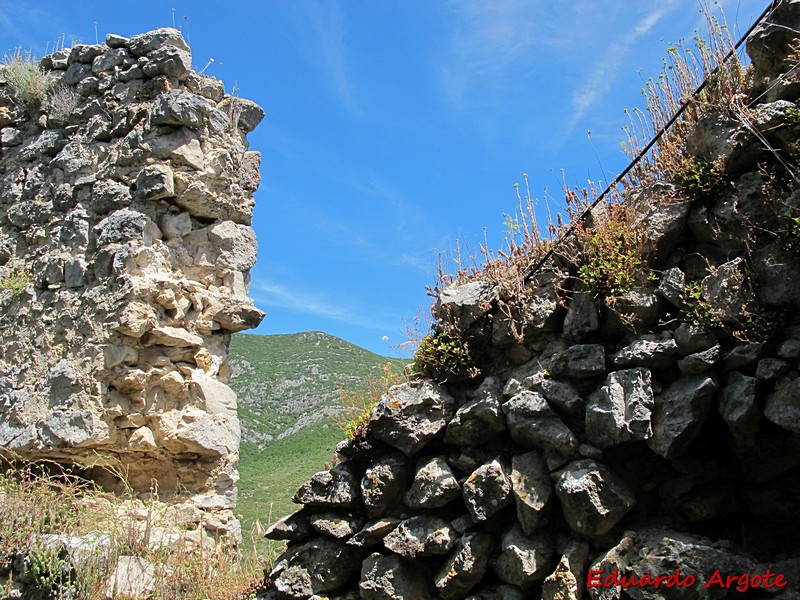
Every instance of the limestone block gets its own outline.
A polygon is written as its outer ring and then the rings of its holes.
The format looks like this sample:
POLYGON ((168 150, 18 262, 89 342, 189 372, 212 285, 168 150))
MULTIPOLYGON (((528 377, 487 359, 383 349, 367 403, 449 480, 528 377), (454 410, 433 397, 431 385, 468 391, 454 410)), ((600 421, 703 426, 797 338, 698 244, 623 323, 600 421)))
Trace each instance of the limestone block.
POLYGON ((154 30, 132 36, 127 43, 128 48, 133 56, 143 56, 163 47, 174 47, 188 52, 189 48, 178 29, 170 28, 160 28, 154 30))
POLYGON ((501 552, 494 565, 494 569, 499 578, 504 582, 518 586, 523 589, 528 589, 534 586, 536 582, 545 578, 550 567, 554 551, 552 542, 547 535, 539 535, 531 537, 526 536, 517 523, 502 535, 500 546, 501 552))
POLYGON ((571 463, 559 473, 555 488, 564 516, 572 530, 581 535, 590 536, 602 535, 612 529, 617 522, 636 505, 636 499, 629 487, 615 474, 605 466, 592 460, 585 459, 571 463))
POLYGON ((642 441, 650 438, 653 434, 651 419, 654 402, 650 370, 641 368, 616 371, 609 374, 604 384, 590 396, 586 412, 586 435, 588 442, 600 448, 605 448, 631 441, 642 441))
POLYGON ((370 423, 371 434, 377 439, 383 441, 411 456, 420 450, 444 428, 453 414, 454 399, 442 387, 431 381, 423 380, 394 387, 381 398, 374 410, 370 423))
POLYGON ((156 579, 155 565, 141 557, 123 555, 119 557, 114 571, 106 585, 105 597, 109 599, 121 597, 140 598, 147 597, 155 591, 156 579))
POLYGON ((406 558, 447 554, 454 546, 458 537, 456 532, 450 524, 438 517, 430 515, 418 515, 402 521, 395 529, 384 538, 384 544, 389 550, 406 558))
POLYGON ((142 169, 136 179, 136 196, 145 200, 156 200, 169 197, 173 197, 175 193, 172 169, 167 165, 151 165, 142 169))
POLYGON ((560 450, 568 452, 578 447, 578 440, 570 430, 550 407, 543 395, 536 392, 522 391, 503 404, 502 408, 506 418, 511 437, 514 441, 526 447, 533 448, 540 448, 547 446, 560 450))
POLYGON ((495 294, 494 290, 487 282, 472 282, 464 284, 448 286, 439 295, 434 310, 437 319, 443 321, 455 324, 460 331, 465 331, 481 317, 485 314, 495 294))
POLYGON ((461 494, 461 488, 446 461, 440 457, 433 457, 418 464, 411 487, 404 497, 406 505, 413 508, 438 508, 446 505, 461 494))
POLYGON ((258 248, 254 230, 248 226, 236 224, 232 221, 222 221, 208 228, 208 240, 219 251, 218 266, 236 271, 248 271, 255 263, 258 248))
POLYGON ((481 581, 487 568, 490 555, 494 546, 492 538, 489 534, 481 532, 465 534, 457 543, 453 551, 434 576, 434 583, 440 594, 444 600, 454 600, 461 599, 481 581))
POLYGON ((193 400, 196 405, 204 407, 209 414, 226 414, 236 416, 237 402, 236 395, 231 388, 214 378, 196 370, 193 371, 189 385, 189 390, 193 400))
POLYGON ((376 552, 363 561, 359 585, 360 597, 365 600, 401 600, 409 598, 430 598, 430 584, 424 572, 412 563, 395 554, 385 555, 376 552))

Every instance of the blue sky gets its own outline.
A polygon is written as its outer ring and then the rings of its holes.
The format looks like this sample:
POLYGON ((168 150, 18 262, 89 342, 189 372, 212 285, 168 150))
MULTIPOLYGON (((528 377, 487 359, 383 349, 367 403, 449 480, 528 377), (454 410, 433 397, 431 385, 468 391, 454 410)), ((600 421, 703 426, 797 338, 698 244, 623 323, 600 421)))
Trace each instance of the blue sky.
MULTIPOLYGON (((404 323, 431 305, 424 288, 435 283, 439 255, 449 264, 456 241, 473 250, 486 238, 492 247, 502 246, 504 213, 513 213, 518 205, 513 185, 527 172, 533 197, 550 197, 552 211, 557 211, 563 170, 569 185, 613 178, 628 162, 620 147, 627 118, 623 109, 641 105, 642 80, 658 74, 666 46, 705 28, 696 0, 576 0, 561 2, 533 0, 394 0, 140 1, 77 0, 73 2, 0 0, 0 49, 6 51, 21 46, 41 56, 60 38, 92 43, 110 33, 129 35, 175 23, 192 45, 194 65, 206 73, 224 80, 227 89, 260 103, 267 115, 250 138, 251 149, 262 151, 262 186, 256 194, 254 224, 260 246, 258 261, 252 273, 251 295, 267 315, 257 334, 321 330, 385 355, 405 339, 404 323)), ((724 0, 722 4, 728 23, 737 38, 765 8, 767 0, 724 0)))

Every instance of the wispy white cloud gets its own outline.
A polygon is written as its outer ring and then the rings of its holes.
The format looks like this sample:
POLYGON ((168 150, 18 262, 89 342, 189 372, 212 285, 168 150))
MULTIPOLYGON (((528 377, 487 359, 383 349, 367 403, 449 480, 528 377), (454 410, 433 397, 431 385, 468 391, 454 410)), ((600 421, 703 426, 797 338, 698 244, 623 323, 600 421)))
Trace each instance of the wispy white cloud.
POLYGON ((349 70, 347 56, 347 25, 338 2, 331 0, 323 2, 298 3, 302 9, 298 26, 299 41, 301 45, 301 51, 305 56, 327 79, 329 85, 341 104, 354 116, 362 117, 364 112, 359 105, 356 91, 349 70))
POLYGON ((351 299, 339 297, 333 299, 323 291, 302 289, 294 286, 290 287, 269 281, 264 278, 254 279, 249 293, 259 305, 277 307, 299 313, 342 322, 376 331, 386 331, 395 325, 384 323, 369 316, 369 312, 358 306, 351 299))
POLYGON ((441 67, 441 83, 445 98, 450 107, 461 110, 472 90, 485 84, 488 79, 497 82, 519 58, 529 54, 536 43, 541 2, 540 0, 494 0, 490 2, 475 0, 451 0, 448 5, 449 11, 448 19, 452 26, 448 54, 441 67))
POLYGON ((565 131, 564 138, 569 136, 594 105, 598 102, 611 90, 626 56, 641 38, 648 34, 662 19, 681 4, 683 0, 664 0, 659 3, 654 3, 651 10, 637 21, 626 35, 620 37, 606 47, 599 59, 591 65, 586 78, 577 84, 572 95, 572 104, 573 110, 565 131))

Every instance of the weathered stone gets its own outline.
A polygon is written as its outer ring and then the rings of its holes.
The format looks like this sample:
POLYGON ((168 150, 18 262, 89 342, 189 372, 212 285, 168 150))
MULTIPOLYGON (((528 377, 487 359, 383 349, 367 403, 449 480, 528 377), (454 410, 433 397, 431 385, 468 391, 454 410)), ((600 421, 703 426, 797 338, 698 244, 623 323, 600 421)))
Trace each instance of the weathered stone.
POLYGON ((336 513, 321 513, 313 515, 309 518, 309 522, 312 528, 320 534, 332 537, 338 539, 348 538, 361 529, 363 522, 358 519, 347 516, 342 516, 336 513))
MULTIPOLYGON (((630 555, 632 554, 633 542, 631 538, 626 536, 622 538, 618 544, 603 554, 596 558, 589 568, 589 575, 596 573, 602 583, 607 576, 613 576, 614 570, 620 575, 624 574, 630 563, 630 555)), ((587 586, 587 591, 592 600, 619 600, 621 587, 615 586, 587 586)))
POLYGON ((567 545, 554 571, 544 580, 542 588, 542 600, 578 600, 583 597, 585 566, 589 549, 589 543, 573 541, 567 545))
POLYGON ((461 331, 465 331, 486 313, 495 294, 494 290, 487 282, 472 282, 463 284, 448 286, 439 294, 434 310, 437 320, 452 323, 461 331))
POLYGON ((198 409, 188 407, 180 411, 169 411, 160 415, 157 425, 159 429, 156 433, 164 447, 176 454, 195 453, 207 458, 214 459, 229 455, 238 450, 241 437, 240 423, 235 416, 224 414, 210 415, 198 409))
POLYGON ((688 375, 695 375, 710 371, 720 358, 720 345, 715 345, 713 347, 698 353, 691 354, 678 361, 678 366, 681 373, 688 375))
POLYGON ((295 495, 293 501, 307 506, 323 508, 338 508, 347 509, 353 507, 360 495, 360 489, 352 470, 345 462, 336 466, 329 470, 316 473, 307 483, 302 486, 295 495))
POLYGON ((461 488, 445 460, 440 457, 434 457, 418 464, 412 485, 404 497, 405 504, 413 508, 436 508, 444 506, 461 494, 461 488))
POLYGON ((605 355, 604 346, 597 344, 574 345, 565 350, 557 353, 553 356, 549 364, 549 369, 553 376, 557 377, 561 376, 572 377, 580 379, 595 377, 605 373, 605 355))
POLYGON ((144 200, 156 200, 175 196, 175 193, 172 169, 167 165, 152 165, 144 168, 139 174, 136 179, 136 196, 144 200))
POLYGON ((479 532, 464 535, 457 543, 452 553, 434 576, 434 583, 440 595, 443 600, 458 600, 462 598, 480 582, 487 568, 488 561, 494 544, 491 536, 486 533, 479 532))
POLYGON ((414 558, 418 556, 427 556, 445 554, 451 550, 458 537, 457 533, 450 524, 438 517, 427 515, 418 515, 402 521, 395 529, 384 538, 384 544, 389 550, 406 558, 414 558))
POLYGON ((89 237, 89 231, 88 214, 83 210, 77 209, 69 212, 58 230, 59 242, 71 252, 78 253, 85 251, 88 245, 89 237))
POLYGON ((188 384, 188 390, 193 402, 202 407, 210 414, 227 414, 232 416, 237 414, 237 400, 236 395, 231 388, 217 379, 197 370, 191 373, 191 378, 188 384))
POLYGON ((719 408, 719 412, 726 422, 731 433, 741 445, 752 445, 756 440, 760 418, 760 413, 756 400, 756 394, 759 383, 756 378, 746 376, 734 371, 728 374, 727 382, 722 391, 719 408))
POLYGON ((687 323, 681 323, 678 328, 674 331, 674 337, 680 354, 685 355, 705 351, 715 346, 717 342, 716 337, 710 332, 699 326, 687 323))
POLYGON ((523 391, 513 397, 502 405, 512 439, 523 446, 537 448, 548 446, 565 451, 570 451, 578 447, 578 440, 549 406, 544 396, 536 392, 523 391))
POLYGON ((387 392, 379 401, 373 412, 370 422, 370 431, 375 438, 396 448, 408 455, 412 455, 419 451, 441 431, 453 415, 454 400, 442 387, 432 381, 422 380, 394 387, 387 392))
POLYGON ((82 258, 78 258, 66 260, 64 264, 64 275, 65 283, 68 288, 78 288, 84 286, 86 283, 86 261, 82 258))
POLYGON ((223 82, 215 78, 196 73, 192 73, 187 78, 186 82, 187 88, 191 91, 217 103, 223 100, 225 94, 223 82))
POLYGON ((527 304, 524 315, 525 321, 525 336, 534 337, 543 333, 561 330, 561 318, 564 312, 561 306, 558 289, 563 280, 563 275, 557 272, 549 271, 543 271, 536 274, 528 285, 531 291, 527 298, 527 304))
POLYGON ((610 362, 616 367, 647 367, 657 369, 663 369, 671 365, 678 348, 676 341, 670 338, 658 339, 651 337, 642 337, 617 352, 610 358, 610 362))
POLYGON ((539 372, 531 376, 525 378, 522 383, 522 387, 538 393, 544 396, 547 401, 568 414, 575 414, 579 413, 586 403, 574 386, 568 382, 556 380, 546 374, 548 373, 539 372))
POLYGON ((753 258, 753 269, 755 273, 759 300, 762 306, 768 309, 781 308, 789 305, 795 307, 800 306, 800 266, 792 254, 784 249, 778 244, 772 243, 757 249, 753 258))
POLYGON ((592 460, 587 459, 570 463, 558 475, 555 490, 560 502, 564 516, 572 530, 581 535, 592 537, 604 534, 611 530, 636 504, 635 496, 624 482, 607 467, 592 460))
POLYGON ((166 160, 170 160, 179 165, 187 166, 198 171, 205 169, 206 161, 198 136, 188 128, 179 128, 167 134, 151 134, 143 144, 143 149, 152 153, 155 157, 166 160))
POLYGON ((363 600, 403 600, 415 598, 421 599, 430 597, 430 584, 424 569, 394 554, 388 556, 378 553, 374 553, 362 562, 361 577, 359 584, 360 596, 363 600))
POLYGON ((287 540, 296 542, 305 540, 311 537, 313 533, 309 523, 308 514, 305 509, 301 510, 282 518, 268 527, 263 536, 273 540, 287 540))
POLYGON ((503 534, 500 545, 501 552, 494 565, 494 570, 498 577, 504 582, 518 586, 524 590, 529 589, 539 581, 545 578, 551 563, 554 550, 551 540, 546 535, 526 536, 519 525, 515 525, 503 534))
POLYGON ((160 230, 145 214, 125 208, 113 212, 105 218, 94 228, 98 236, 97 244, 102 247, 114 243, 122 243, 133 240, 141 240, 146 244, 150 244, 161 236, 160 230))
POLYGON ((638 331, 652 329, 657 323, 661 310, 659 296, 646 288, 634 288, 616 297, 614 304, 614 310, 608 313, 603 328, 604 335, 615 337, 626 337, 638 331))
POLYGON ((710 408, 711 400, 718 386, 711 377, 700 375, 693 375, 683 377, 669 385, 661 394, 656 395, 652 418, 653 435, 646 443, 655 452, 665 458, 675 458, 685 453, 700 431, 710 408))
POLYGON ((280 598, 304 600, 313 594, 337 589, 360 570, 361 564, 360 555, 357 549, 328 537, 318 537, 308 542, 291 548, 279 558, 270 575, 280 598))
POLYGON ((151 124, 156 125, 184 126, 197 129, 201 127, 212 111, 213 107, 206 99, 194 94, 179 90, 171 90, 159 96, 154 103, 151 115, 151 124))
POLYGON ((116 67, 121 66, 124 62, 130 56, 128 52, 125 48, 118 48, 108 50, 102 54, 96 56, 92 62, 92 74, 99 75, 106 71, 112 70, 116 67))
POLYGON ((674 307, 681 308, 684 306, 684 298, 686 282, 686 278, 684 272, 676 267, 665 270, 658 285, 657 292, 674 307))
POLYGON ((78 62, 88 64, 92 64, 95 58, 99 56, 109 49, 103 44, 79 44, 74 45, 70 50, 70 54, 67 62, 70 64, 78 62))
POLYGON ((154 592, 156 585, 156 578, 155 565, 142 557, 124 555, 119 557, 114 571, 106 584, 105 594, 107 598, 116 598, 120 597, 141 598, 148 597, 154 592))
POLYGON ((684 235, 686 219, 689 211, 690 201, 681 197, 676 186, 659 182, 642 188, 634 188, 628 199, 629 204, 635 215, 630 223, 633 228, 646 230, 642 246, 643 254, 652 258, 653 264, 657 267, 664 263, 672 250, 684 235))
POLYGON ((800 12, 797 2, 790 0, 773 6, 765 22, 760 22, 748 38, 747 51, 753 64, 753 80, 756 84, 756 89, 752 92, 761 94, 763 89, 763 98, 769 101, 781 98, 793 100, 797 98, 798 88, 795 78, 791 76, 796 70, 796 64, 790 60, 791 49, 797 38, 795 31, 800 12))
POLYGON ((253 229, 244 225, 237 224, 232 221, 223 221, 212 226, 208 230, 208 240, 218 248, 220 252, 217 262, 222 267, 237 271, 248 271, 255 263, 258 246, 253 229))
POLYGON ((764 414, 770 421, 783 428, 796 434, 800 433, 800 377, 791 380, 785 379, 779 380, 774 389, 767 397, 767 401, 764 410, 764 414))
POLYGON ((169 46, 188 51, 189 47, 184 40, 180 31, 173 28, 162 28, 135 35, 128 40, 127 46, 133 56, 144 56, 162 47, 169 46))
POLYGON ((218 108, 228 114, 232 123, 235 123, 236 128, 248 133, 255 129, 264 117, 264 111, 259 105, 250 100, 242 98, 229 96, 219 103, 218 108))
POLYGON ((704 299, 714 299, 712 313, 723 323, 732 325, 743 322, 758 302, 753 289, 751 280, 747 272, 747 266, 743 258, 737 258, 718 267, 715 271, 700 282, 704 299))
POLYGON ((725 369, 730 370, 745 368, 756 362, 762 355, 764 348, 764 342, 750 343, 738 346, 726 354, 723 360, 723 365, 725 369))
POLYGON ((215 310, 207 315, 211 320, 219 324, 219 327, 223 330, 235 333, 243 330, 256 328, 260 324, 264 317, 265 313, 251 304, 242 301, 241 297, 237 298, 225 298, 217 310, 215 310))
POLYGON ((777 345, 776 352, 779 357, 785 359, 793 359, 800 358, 800 340, 796 339, 787 339, 777 345))
POLYGON ((585 292, 574 294, 570 301, 563 325, 563 332, 565 337, 570 340, 578 342, 583 340, 588 334, 599 329, 600 325, 600 320, 598 308, 591 294, 585 292))
POLYGON ((642 441, 652 437, 651 414, 654 404, 650 370, 643 368, 638 368, 611 372, 601 387, 590 396, 586 412, 586 437, 589 442, 601 448, 605 448, 631 441, 642 441))
POLYGON ((399 499, 405 486, 405 482, 407 467, 403 456, 398 454, 389 454, 380 458, 370 465, 361 481, 361 489, 364 506, 368 515, 373 517, 381 515, 399 499))
POLYGON ((531 535, 547 521, 553 489, 549 471, 541 453, 535 451, 515 456, 512 459, 512 469, 510 477, 514 499, 516 504, 517 518, 525 534, 531 535))
POLYGON ((116 330, 124 335, 136 338, 139 338, 154 327, 158 320, 156 311, 149 305, 143 302, 134 300, 123 307, 120 311, 116 330))
POLYGON ((445 433, 444 442, 448 444, 459 445, 476 445, 490 441, 506 430, 505 418, 501 410, 502 396, 497 381, 493 378, 487 378, 476 391, 469 395, 471 399, 457 410, 455 415, 448 425, 445 433))
POLYGON ((389 533, 400 523, 400 519, 390 517, 375 520, 368 522, 363 528, 347 541, 347 544, 358 547, 368 547, 376 545, 382 542, 384 537, 389 533))
POLYGON ((167 346, 172 347, 194 347, 203 345, 203 339, 199 335, 192 333, 180 328, 164 326, 153 327, 149 332, 146 344, 167 346))
POLYGON ((92 77, 92 66, 87 64, 73 63, 67 69, 62 80, 65 85, 75 86, 88 77, 92 77))
POLYGON ((127 185, 113 180, 105 179, 101 179, 93 184, 92 189, 92 196, 95 203, 95 209, 100 214, 105 214, 109 212, 130 206, 131 200, 131 196, 130 189, 127 185))
POLYGON ((497 459, 478 468, 469 476, 464 484, 463 497, 468 510, 473 521, 478 522, 487 520, 512 502, 512 483, 506 468, 497 459))
POLYGON ((756 378, 763 380, 772 380, 787 372, 789 368, 789 363, 784 360, 773 358, 765 358, 758 361, 758 363, 755 374, 756 378))

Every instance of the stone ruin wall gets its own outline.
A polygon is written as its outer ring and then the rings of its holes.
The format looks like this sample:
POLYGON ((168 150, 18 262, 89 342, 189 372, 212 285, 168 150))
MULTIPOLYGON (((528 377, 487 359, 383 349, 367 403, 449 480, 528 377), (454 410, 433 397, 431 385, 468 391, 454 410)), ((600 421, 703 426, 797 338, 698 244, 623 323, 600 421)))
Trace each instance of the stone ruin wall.
POLYGON ((293 498, 302 508, 271 526, 266 536, 289 544, 269 575, 263 599, 396 600, 440 598, 446 600, 682 599, 751 598, 798 599, 800 576, 800 254, 787 250, 787 215, 800 215, 800 195, 795 166, 800 158, 800 124, 794 117, 800 92, 796 77, 786 76, 787 56, 800 31, 800 2, 786 2, 748 41, 757 81, 749 126, 718 113, 700 123, 688 149, 702 161, 724 156, 732 187, 718 197, 687 198, 676 186, 661 184, 632 191, 628 199, 637 223, 646 230, 645 259, 651 271, 609 309, 579 284, 577 263, 558 256, 530 283, 522 341, 512 336, 509 319, 497 304, 498 291, 485 280, 456 285, 441 292, 436 308, 439 331, 455 326, 476 352, 481 375, 466 381, 421 378, 391 389, 377 404, 365 435, 337 447, 339 465, 314 475, 293 498), (601 585, 613 573, 625 578, 670 578, 624 589, 615 583, 601 585), (758 589, 742 594, 743 576, 759 574, 758 589), (689 281, 709 304, 705 310, 687 290, 689 281))
POLYGON ((0 289, 0 445, 6 458, 53 461, 78 466, 109 489, 123 490, 121 475, 136 495, 145 496, 155 490, 163 500, 180 494, 194 511, 185 519, 201 521, 209 532, 238 530, 231 510, 235 504, 240 431, 235 395, 229 387, 228 349, 231 333, 258 326, 264 315, 247 296, 250 272, 258 249, 251 225, 254 192, 259 184, 260 153, 248 150, 247 134, 263 119, 263 111, 253 102, 226 94, 222 82, 192 71, 191 52, 177 29, 161 29, 127 38, 109 34, 105 44, 75 46, 44 57, 41 64, 53 86, 42 105, 23 102, 9 78, 0 72, 0 282, 28 281, 23 290, 0 289))

